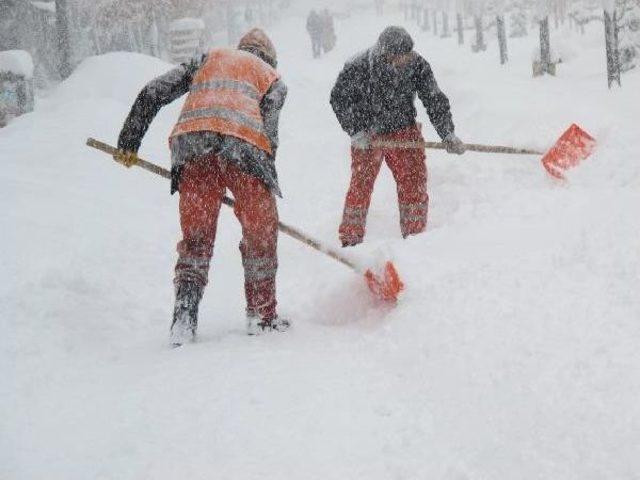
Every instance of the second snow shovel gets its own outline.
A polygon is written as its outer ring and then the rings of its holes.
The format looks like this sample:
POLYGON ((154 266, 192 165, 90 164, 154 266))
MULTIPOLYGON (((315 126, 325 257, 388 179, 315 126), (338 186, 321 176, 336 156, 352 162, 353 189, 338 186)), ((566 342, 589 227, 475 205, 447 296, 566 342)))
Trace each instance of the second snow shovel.
MULTIPOLYGON (((394 265, 389 260, 385 263, 384 268, 380 273, 370 269, 364 269, 342 254, 286 224, 279 222, 278 226, 279 230, 291 237, 300 241, 320 252, 338 261, 357 273, 364 275, 368 287, 378 299, 389 302, 397 301, 399 293, 403 290, 404 286, 394 265)), ((136 156, 133 164, 167 179, 171 179, 170 171, 136 156)), ((121 152, 116 148, 92 138, 88 138, 86 144, 91 147, 112 155, 121 152)), ((222 202, 228 206, 233 207, 234 200, 225 196, 222 202)))
MULTIPOLYGON (((542 164, 549 174, 558 179, 564 179, 563 171, 576 166, 583 160, 590 156, 596 145, 595 139, 577 125, 573 123, 546 153, 528 149, 505 146, 474 144, 465 144, 467 151, 491 153, 535 155, 543 155, 542 164)), ((374 141, 370 146, 374 148, 395 148, 406 149, 417 148, 446 149, 445 145, 440 142, 389 141, 374 141)))
POLYGON ((576 166, 583 160, 587 158, 595 149, 596 143, 595 139, 577 125, 573 123, 563 134, 550 150, 543 156, 542 163, 549 174, 558 179, 564 179, 563 171, 576 166))

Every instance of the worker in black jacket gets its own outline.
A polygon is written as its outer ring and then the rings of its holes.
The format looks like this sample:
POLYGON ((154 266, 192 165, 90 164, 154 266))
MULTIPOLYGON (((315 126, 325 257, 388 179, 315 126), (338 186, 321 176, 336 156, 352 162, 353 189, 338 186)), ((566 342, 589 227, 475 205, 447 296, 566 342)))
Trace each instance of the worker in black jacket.
POLYGON ((362 242, 365 232, 366 218, 374 183, 384 158, 397 183, 402 237, 423 232, 426 228, 428 204, 426 185, 427 177, 424 149, 418 145, 414 148, 375 147, 375 143, 394 142, 423 142, 420 125, 416 123, 415 99, 416 94, 425 107, 430 120, 449 153, 463 154, 466 146, 456 137, 448 98, 438 87, 429 63, 413 50, 413 39, 403 28, 393 26, 385 29, 374 46, 347 62, 339 75, 331 94, 330 102, 342 129, 352 137, 352 175, 339 232, 339 236, 343 246, 352 246, 362 242))

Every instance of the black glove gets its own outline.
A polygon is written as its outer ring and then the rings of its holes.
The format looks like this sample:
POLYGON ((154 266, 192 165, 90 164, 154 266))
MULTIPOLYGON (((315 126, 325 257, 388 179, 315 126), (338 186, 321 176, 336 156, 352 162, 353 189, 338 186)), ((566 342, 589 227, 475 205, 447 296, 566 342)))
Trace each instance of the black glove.
POLYGON ((451 133, 443 139, 443 143, 447 152, 450 153, 459 155, 465 153, 466 149, 465 144, 453 133, 451 133))

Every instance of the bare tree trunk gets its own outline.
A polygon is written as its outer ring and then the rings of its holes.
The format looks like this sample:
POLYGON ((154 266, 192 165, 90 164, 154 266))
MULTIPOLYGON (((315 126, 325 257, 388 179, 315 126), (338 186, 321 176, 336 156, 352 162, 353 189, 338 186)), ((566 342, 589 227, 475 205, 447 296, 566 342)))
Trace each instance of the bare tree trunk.
POLYGON ((621 80, 620 76, 621 70, 618 43, 617 13, 615 10, 611 13, 604 9, 605 44, 606 48, 607 70, 608 87, 611 88, 612 83, 617 82, 620 87, 621 85, 621 80))
POLYGON ((56 14, 56 20, 57 38, 59 58, 58 65, 58 69, 60 76, 64 79, 68 77, 71 73, 71 68, 70 59, 71 55, 70 48, 69 24, 67 0, 55 0, 56 14))
POLYGON ((508 60, 507 45, 507 41, 506 37, 504 17, 502 15, 498 15, 496 18, 497 31, 498 39, 500 54, 500 63, 505 64, 508 60))
POLYGON ((438 30, 437 15, 434 11, 432 16, 433 18, 433 34, 437 36, 438 34, 438 30))
POLYGON ((442 13, 442 32, 441 37, 444 38, 450 37, 449 25, 448 18, 448 13, 444 11, 442 13))
POLYGON ((486 45, 484 42, 484 38, 482 18, 479 14, 474 17, 475 28, 476 30, 476 43, 471 47, 474 52, 482 51, 486 50, 486 45))
POLYGON ((456 17, 457 27, 457 32, 458 44, 463 46, 464 42, 464 24, 462 15, 463 14, 457 13, 456 17))
POLYGON ((540 59, 542 72, 551 73, 550 37, 549 26, 549 20, 547 16, 544 19, 540 21, 540 59))

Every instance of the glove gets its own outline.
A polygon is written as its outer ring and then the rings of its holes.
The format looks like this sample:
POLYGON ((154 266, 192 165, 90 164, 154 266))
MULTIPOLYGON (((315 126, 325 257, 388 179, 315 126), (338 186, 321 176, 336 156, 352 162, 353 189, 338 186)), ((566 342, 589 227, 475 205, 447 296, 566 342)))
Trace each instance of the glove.
POLYGON ((447 152, 450 153, 459 155, 465 153, 466 149, 465 144, 453 133, 451 133, 443 139, 443 143, 447 152))
POLYGON ((136 152, 118 150, 113 156, 114 160, 128 168, 138 163, 138 157, 136 152))
POLYGON ((366 131, 361 131, 351 137, 351 141, 352 147, 359 149, 365 149, 369 148, 371 140, 370 134, 366 131))

